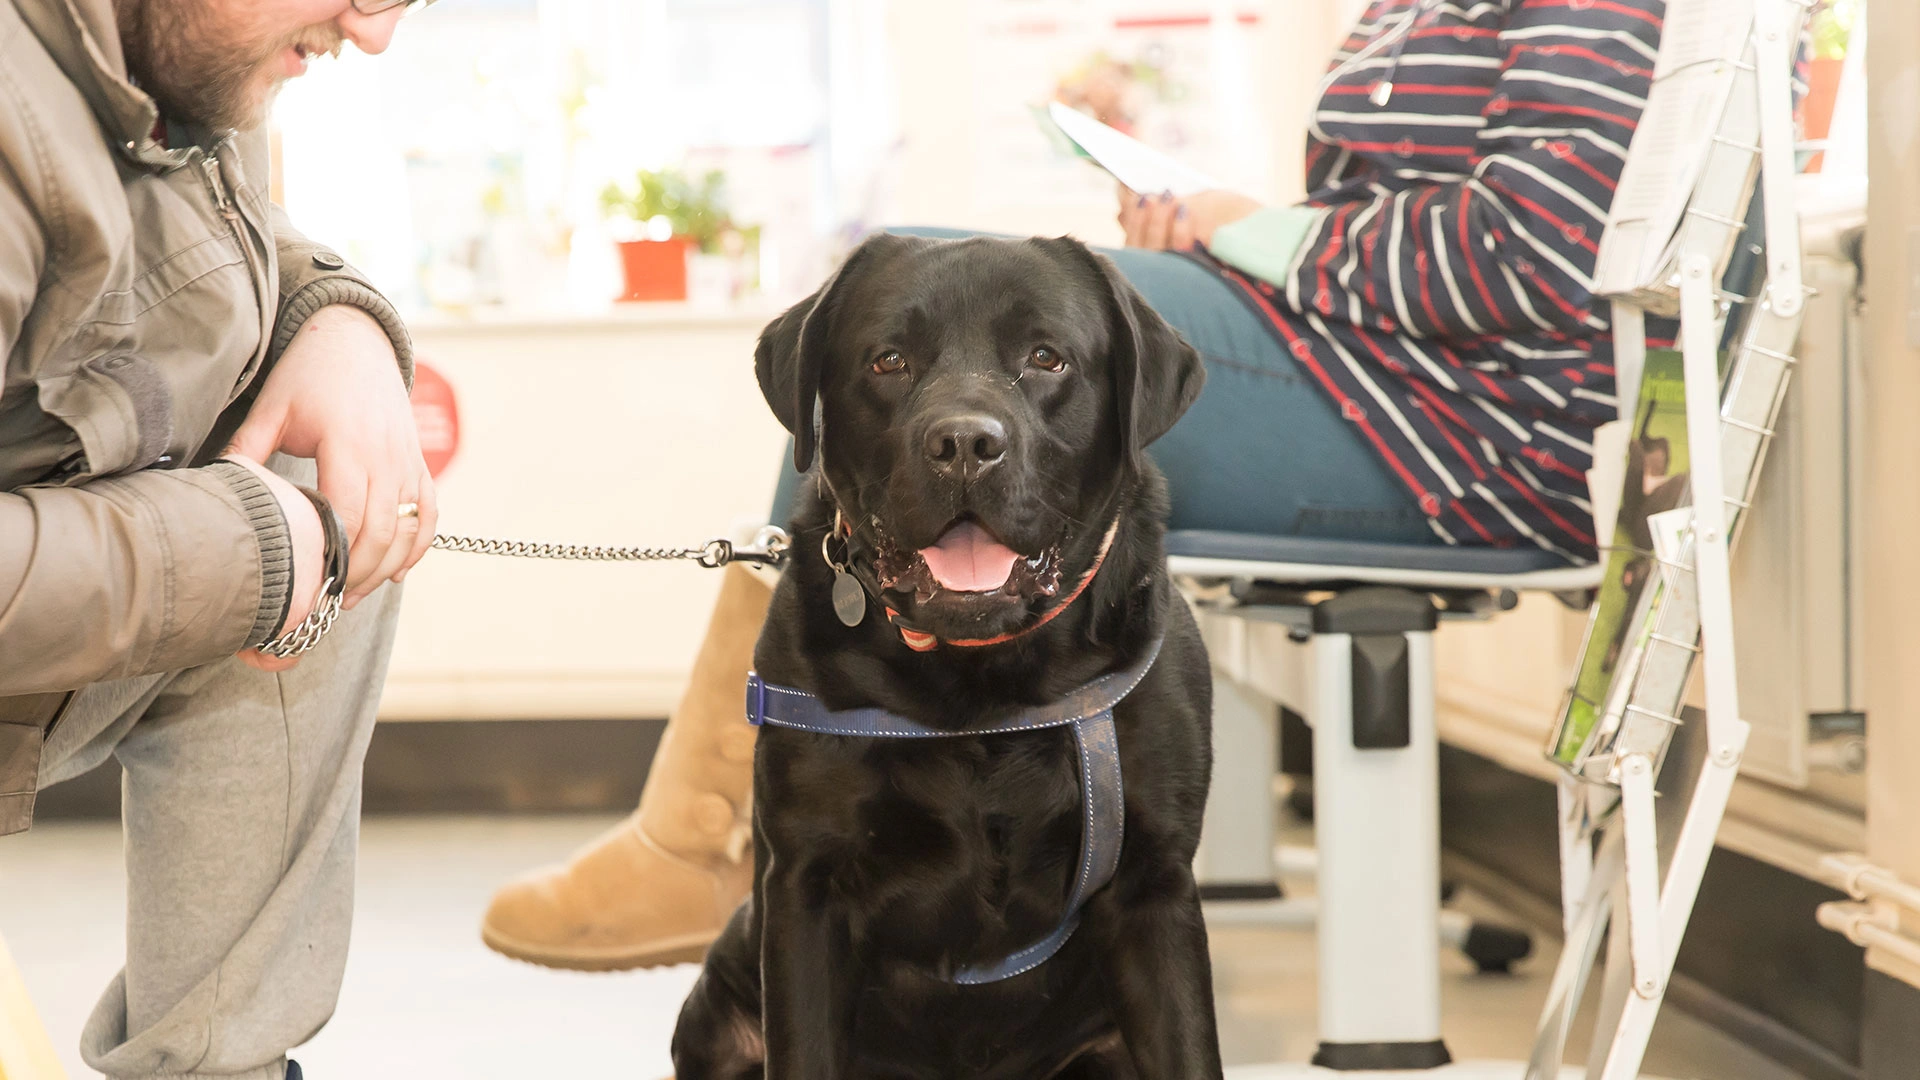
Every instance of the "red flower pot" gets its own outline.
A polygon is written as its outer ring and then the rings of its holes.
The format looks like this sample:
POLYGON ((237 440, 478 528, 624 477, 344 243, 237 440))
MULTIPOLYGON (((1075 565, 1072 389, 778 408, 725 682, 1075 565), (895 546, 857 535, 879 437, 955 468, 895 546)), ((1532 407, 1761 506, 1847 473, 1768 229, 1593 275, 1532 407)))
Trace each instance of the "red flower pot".
POLYGON ((692 242, 682 236, 663 241, 641 240, 619 242, 624 280, 624 290, 619 299, 623 301, 684 301, 687 297, 687 264, 692 242))
MULTIPOLYGON (((1803 112, 1804 134, 1808 140, 1823 140, 1829 137, 1844 61, 1840 59, 1822 58, 1811 60, 1809 74, 1809 92, 1801 104, 1803 112)), ((1806 172, 1819 172, 1824 162, 1824 152, 1813 155, 1806 168, 1806 172)))

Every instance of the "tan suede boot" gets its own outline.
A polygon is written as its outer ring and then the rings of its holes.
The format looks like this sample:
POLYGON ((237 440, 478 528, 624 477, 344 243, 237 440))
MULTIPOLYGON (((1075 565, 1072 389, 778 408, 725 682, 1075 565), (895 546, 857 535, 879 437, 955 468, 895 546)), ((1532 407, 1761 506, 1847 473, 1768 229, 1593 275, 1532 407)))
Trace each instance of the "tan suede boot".
POLYGON ((699 961, 749 890, 753 871, 749 811, 755 729, 745 723, 744 686, 771 594, 770 584, 744 565, 729 566, 687 689, 662 736, 637 812, 575 854, 566 865, 542 869, 506 885, 496 894, 483 920, 482 938, 489 947, 510 957, 552 967, 591 970, 617 970, 699 961))

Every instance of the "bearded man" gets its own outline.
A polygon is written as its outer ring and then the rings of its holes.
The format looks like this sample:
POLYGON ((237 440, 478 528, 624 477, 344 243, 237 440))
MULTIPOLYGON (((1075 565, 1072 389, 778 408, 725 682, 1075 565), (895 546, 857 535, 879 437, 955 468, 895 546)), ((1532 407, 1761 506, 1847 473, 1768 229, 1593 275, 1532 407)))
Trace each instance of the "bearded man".
POLYGON ((269 200, 264 115, 278 86, 345 42, 372 54, 386 49, 408 0, 6 0, 0 3, 0 397, 0 834, 28 827, 36 790, 117 757, 123 767, 128 899, 127 960, 84 1027, 82 1057, 107 1077, 299 1077, 286 1055, 330 1017, 342 978, 352 903, 361 770, 392 636, 399 579, 432 541, 435 499, 407 404, 411 346, 395 310, 335 253, 302 237, 269 200))

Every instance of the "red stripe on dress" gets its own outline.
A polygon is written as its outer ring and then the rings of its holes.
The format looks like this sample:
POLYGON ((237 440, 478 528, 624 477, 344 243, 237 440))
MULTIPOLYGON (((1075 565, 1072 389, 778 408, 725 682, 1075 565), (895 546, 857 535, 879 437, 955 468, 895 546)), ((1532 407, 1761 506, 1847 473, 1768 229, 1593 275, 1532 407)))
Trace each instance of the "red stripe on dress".
MULTIPOLYGON (((1408 385, 1423 396, 1448 419, 1465 432, 1476 439, 1480 437, 1473 425, 1469 423, 1432 387, 1423 380, 1416 378, 1407 379, 1408 385)), ((1478 463, 1478 457, 1474 456, 1472 460, 1478 463)))
MULTIPOLYGON (((1597 243, 1588 238, 1586 225, 1579 226, 1580 234, 1578 241, 1565 236, 1566 231, 1574 226, 1538 203, 1516 192, 1508 185, 1498 185, 1504 194, 1556 227, 1560 232, 1562 239, 1597 255, 1597 243)), ((1491 180, 1488 185, 1493 186, 1491 180)))
POLYGON ((1636 121, 1618 114, 1599 109, 1546 101, 1517 101, 1509 98, 1507 115, 1510 119, 1514 113, 1523 109, 1541 113, 1570 115, 1601 119, 1630 130, 1636 127, 1636 121))
POLYGON ((1512 396, 1484 372, 1475 367, 1468 370, 1472 376, 1482 383, 1489 393, 1497 400, 1503 403, 1511 404, 1513 400, 1512 396))
POLYGON ((1342 141, 1341 145, 1350 150, 1358 152, 1388 152, 1398 154, 1461 157, 1472 157, 1475 150, 1471 147, 1438 146, 1405 142, 1362 142, 1342 141))
POLYGON ((1454 450, 1456 455, 1471 471, 1475 480, 1485 480, 1486 474, 1477 455, 1459 441, 1447 425, 1438 417, 1432 415, 1432 411, 1437 409, 1456 424, 1471 434, 1472 430, 1427 386, 1421 380, 1409 378, 1405 381, 1428 411, 1435 427, 1454 450))
POLYGON ((1431 330, 1437 334, 1445 330, 1432 297, 1429 277, 1434 259, 1428 252, 1425 220, 1427 207, 1438 193, 1438 187, 1427 187, 1415 200, 1410 212, 1413 222, 1412 232, 1414 241, 1414 276, 1421 305, 1429 317, 1431 330))
POLYGON ((1359 238, 1359 271, 1363 279, 1362 295, 1367 308, 1379 313, 1383 327, 1392 322, 1380 308, 1377 297, 1375 266, 1379 254, 1382 237, 1381 218, 1390 216, 1390 210, 1383 208, 1382 213, 1377 215, 1369 225, 1365 236, 1359 238))
POLYGON ((1499 319, 1509 315, 1495 301, 1481 274, 1474 255, 1468 230, 1470 188, 1463 187, 1460 202, 1456 212, 1459 223, 1459 230, 1463 259, 1467 264, 1471 278, 1491 317, 1499 319))
POLYGON ((1315 261, 1316 283, 1316 292, 1308 301, 1309 306, 1320 309, 1319 300, 1323 295, 1329 298, 1327 307, 1331 309, 1331 291, 1328 271, 1335 254, 1345 246, 1347 224, 1361 203, 1347 203, 1335 211, 1328 243, 1315 261))
POLYGON ((1436 341, 1429 343, 1451 366, 1457 369, 1463 369, 1467 367, 1463 359, 1450 347, 1444 343, 1436 341))
MULTIPOLYGON (((1422 94, 1438 96, 1458 96, 1491 97, 1493 90, 1491 86, 1462 86, 1431 84, 1397 83, 1393 84, 1395 97, 1404 94, 1422 94)), ((1325 92, 1326 96, 1346 95, 1367 96, 1373 92, 1373 86, 1353 85, 1339 85, 1330 88, 1325 92)))
MULTIPOLYGON (((1532 328, 1527 337, 1542 339, 1552 344, 1591 354, 1593 341, 1585 337, 1574 337, 1560 330, 1532 328)), ((1503 343, 1514 340, 1515 334, 1485 334, 1461 340, 1462 344, 1471 348, 1499 348, 1503 343)))
POLYGON ((1572 479, 1584 479, 1585 474, 1560 461, 1557 455, 1548 454, 1534 447, 1526 447, 1521 450, 1522 455, 1538 466, 1572 479))
POLYGON ((1537 273, 1530 276, 1531 284, 1565 314, 1576 321, 1584 319, 1587 313, 1586 309, 1577 307, 1563 297, 1541 275, 1537 273))
POLYGON ((1476 519, 1468 513, 1465 506, 1457 499, 1453 499, 1448 503, 1455 515, 1465 522, 1485 541, 1490 545, 1497 546, 1509 546, 1502 543, 1476 519))
POLYGON ((1563 158, 1558 159, 1567 161, 1610 191, 1617 191, 1617 181, 1612 177, 1598 169, 1575 152, 1570 152, 1563 158))
POLYGON ((1567 44, 1541 45, 1529 43, 1519 43, 1514 46, 1511 55, 1523 52, 1534 52, 1550 58, 1565 54, 1579 56, 1611 68, 1619 74, 1651 78, 1654 74, 1652 69, 1631 65, 1583 46, 1567 44))
POLYGON ((1502 470, 1497 470, 1497 474, 1506 481, 1509 487, 1517 492, 1568 536, 1585 545, 1595 545, 1595 540, 1590 533, 1573 525, 1555 511, 1522 480, 1502 470))
POLYGON ((1500 31, 1492 28, 1435 26, 1416 30, 1408 36, 1412 38, 1452 37, 1462 40, 1475 39, 1498 38, 1500 31))

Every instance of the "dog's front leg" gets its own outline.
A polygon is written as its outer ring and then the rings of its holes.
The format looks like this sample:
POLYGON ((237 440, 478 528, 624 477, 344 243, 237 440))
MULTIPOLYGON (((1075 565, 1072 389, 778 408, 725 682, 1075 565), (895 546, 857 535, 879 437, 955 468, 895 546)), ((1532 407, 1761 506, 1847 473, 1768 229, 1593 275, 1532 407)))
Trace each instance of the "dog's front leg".
POLYGON ((774 858, 767 865, 761 881, 765 907, 761 945, 761 959, 766 1080, 839 1080, 847 1075, 849 1016, 847 961, 849 946, 845 929, 829 912, 818 883, 809 883, 802 872, 774 858))
POLYGON ((1142 1080, 1218 1079, 1222 1075, 1212 991, 1208 943, 1196 883, 1187 864, 1153 868, 1129 881, 1116 881, 1094 897, 1088 908, 1098 932, 1110 1003, 1119 1031, 1142 1080))

